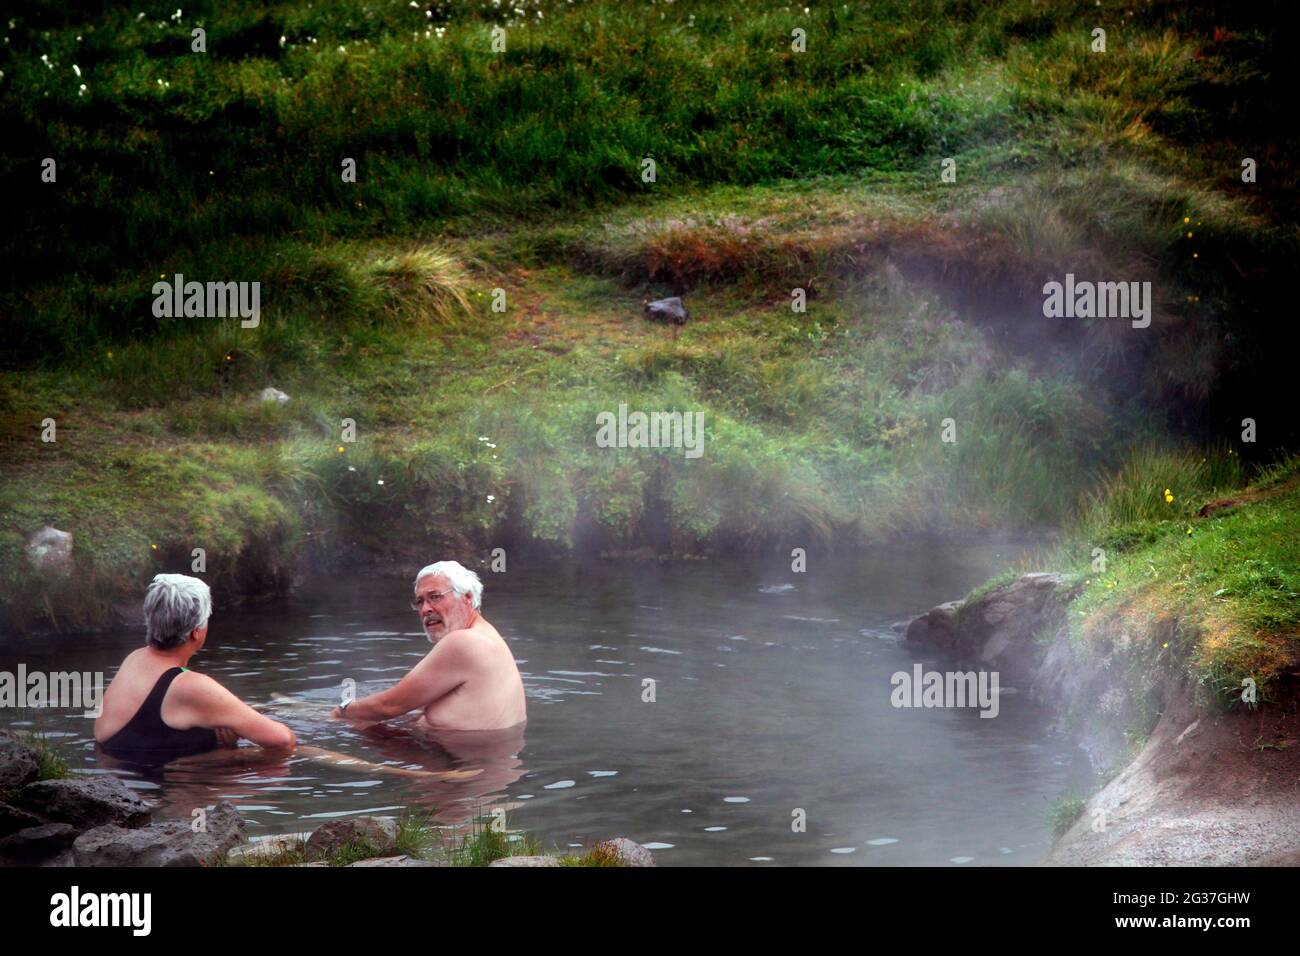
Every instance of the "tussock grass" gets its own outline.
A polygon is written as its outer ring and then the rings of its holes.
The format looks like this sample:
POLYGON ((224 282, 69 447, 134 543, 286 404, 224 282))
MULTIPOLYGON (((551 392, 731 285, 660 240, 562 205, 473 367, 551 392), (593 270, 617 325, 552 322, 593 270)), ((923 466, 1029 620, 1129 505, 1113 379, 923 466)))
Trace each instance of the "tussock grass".
POLYGON ((509 856, 525 856, 542 855, 541 845, 530 835, 509 830, 506 826, 497 826, 495 817, 480 816, 471 821, 469 829, 444 841, 442 851, 449 865, 459 867, 484 867, 499 859, 509 856))
POLYGON ((468 273, 463 264, 452 254, 436 247, 425 247, 383 256, 366 265, 364 275, 380 289, 384 297, 385 307, 390 313, 435 328, 449 326, 471 310, 470 296, 473 286, 468 273))
POLYGON ((1078 794, 1070 793, 1061 796, 1054 801, 1049 810, 1048 816, 1054 837, 1059 838, 1065 834, 1083 814, 1087 803, 1087 797, 1078 794))
POLYGON ((1072 534, 1097 541, 1107 536, 1122 547, 1125 533, 1146 523, 1192 518, 1209 497, 1243 487, 1245 471, 1238 456, 1231 447, 1217 446, 1202 450, 1186 447, 1166 447, 1144 444, 1131 449, 1116 471, 1102 477, 1096 489, 1085 496, 1072 534))
POLYGON ((58 744, 53 742, 46 736, 38 733, 28 737, 28 742, 36 754, 38 768, 37 779, 41 780, 62 779, 67 777, 69 772, 66 760, 58 744))

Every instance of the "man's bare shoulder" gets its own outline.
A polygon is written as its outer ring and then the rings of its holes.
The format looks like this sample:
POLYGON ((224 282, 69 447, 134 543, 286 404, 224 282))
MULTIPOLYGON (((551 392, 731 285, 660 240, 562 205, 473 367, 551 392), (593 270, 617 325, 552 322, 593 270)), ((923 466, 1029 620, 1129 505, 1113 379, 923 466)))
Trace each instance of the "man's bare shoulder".
POLYGON ((477 625, 451 631, 440 638, 432 651, 440 658, 462 657, 471 656, 481 652, 484 646, 485 633, 477 625))
POLYGON ((500 635, 492 625, 481 618, 470 627, 448 632, 437 644, 436 648, 442 658, 455 657, 464 660, 481 659, 492 652, 497 651, 504 642, 500 635))

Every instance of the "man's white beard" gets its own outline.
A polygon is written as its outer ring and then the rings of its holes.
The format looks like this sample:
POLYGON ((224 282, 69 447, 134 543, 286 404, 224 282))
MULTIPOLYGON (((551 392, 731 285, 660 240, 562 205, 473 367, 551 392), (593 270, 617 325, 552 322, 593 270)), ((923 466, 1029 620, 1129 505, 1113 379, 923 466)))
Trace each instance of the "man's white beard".
POLYGON ((426 625, 425 632, 427 637, 432 645, 436 645, 436 643, 453 630, 457 630, 464 625, 455 623, 448 618, 444 616, 441 622, 442 632, 437 638, 429 634, 429 629, 426 625))

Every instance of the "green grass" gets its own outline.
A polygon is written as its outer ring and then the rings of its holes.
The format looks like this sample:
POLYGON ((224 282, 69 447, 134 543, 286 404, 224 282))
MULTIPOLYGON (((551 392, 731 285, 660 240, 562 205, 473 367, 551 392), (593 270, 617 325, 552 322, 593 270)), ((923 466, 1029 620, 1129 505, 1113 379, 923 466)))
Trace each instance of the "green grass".
POLYGON ((1087 803, 1087 798, 1077 794, 1071 793, 1063 795, 1055 800, 1049 809, 1048 816, 1053 834, 1059 840, 1082 815, 1087 803))
MULTIPOLYGON (((674 341, 636 317, 640 295, 620 277, 636 262, 668 262, 660 232, 629 229, 618 254, 600 251, 610 232, 598 219, 574 224, 561 262, 504 267, 503 238, 464 250, 482 276, 473 280, 438 247, 400 254, 355 245, 321 254, 345 297, 314 319, 308 310, 264 318, 261 328, 215 327, 127 342, 70 369, 11 373, 0 390, 15 427, 5 464, 0 566, 8 582, 3 612, 14 627, 69 627, 102 622, 111 598, 133 594, 153 571, 188 566, 193 547, 204 547, 212 582, 228 594, 274 589, 295 560, 420 543, 480 553, 505 536, 562 548, 635 548, 659 532, 678 555, 764 548, 785 540, 865 543, 915 531, 1041 526, 1067 517, 1122 439, 1161 433, 1153 414, 1102 391, 1086 369, 1039 363, 953 309, 927 284, 884 270, 864 279, 856 259, 839 260, 869 216, 895 216, 899 229, 915 228, 908 217, 861 188, 812 192, 827 214, 800 235, 803 201, 758 190, 746 202, 755 243, 783 238, 792 263, 824 261, 807 313, 795 313, 767 273, 748 274, 747 252, 719 249, 695 227, 676 227, 667 249, 714 249, 719 279, 704 279, 687 298, 699 320, 674 341), (610 454, 594 446, 595 415, 625 402, 633 408, 703 410, 709 439, 701 460, 663 451, 610 454), (74 531, 79 565, 101 587, 60 589, 28 573, 21 557, 24 536, 46 522, 74 531), (37 444, 34 425, 49 414, 60 424, 57 445, 37 444), (272 383, 293 396, 286 405, 258 403, 257 390, 272 383), (493 288, 504 288, 511 312, 490 311, 493 288), (940 440, 948 417, 958 426, 955 444, 940 440), (346 419, 356 422, 356 442, 340 442, 346 419)), ((549 226, 512 234, 515 246, 546 248, 549 226)), ((293 275, 311 274, 312 255, 295 252, 293 275)))
POLYGON ((1081 593, 1067 610, 1072 639, 1102 655, 1123 644, 1121 679, 1131 706, 1129 738, 1142 740, 1158 716, 1148 692, 1153 674, 1170 661, 1186 669, 1225 706, 1240 700, 1244 678, 1254 680, 1261 701, 1277 701, 1292 693, 1287 682, 1300 663, 1300 479, 1300 457, 1291 455, 1260 471, 1250 482, 1232 450, 1140 447, 1086 501, 1058 546, 1033 558, 1024 566, 1067 571, 1082 581, 1081 593), (1197 513, 1210 502, 1237 502, 1200 517, 1197 513))
MULTIPOLYGON (((60 744, 39 731, 34 732, 10 731, 17 734, 32 751, 37 761, 37 781, 60 779, 66 778, 69 773, 67 763, 60 744)), ((0 792, 0 801, 9 802, 16 798, 18 791, 9 792, 0 792)))
POLYGON ((566 867, 620 867, 624 866, 615 852, 597 846, 586 849, 582 853, 566 855, 559 858, 559 865, 566 867))
MULTIPOLYGON (((949 0, 759 9, 744 3, 574 3, 540 0, 517 9, 434 4, 429 9, 328 0, 311 4, 200 3, 175 20, 162 10, 110 9, 94 17, 38 6, 13 19, 1 57, 6 167, 36 177, 36 157, 59 157, 58 183, 14 192, 14 220, 0 250, 18 277, 10 356, 26 348, 50 356, 101 352, 107 342, 157 330, 142 287, 123 255, 158 265, 157 272, 258 278, 280 239, 426 239, 434 227, 466 239, 522 220, 568 222, 575 210, 649 201, 720 186, 742 188, 828 176, 917 183, 934 194, 940 158, 957 158, 960 183, 999 182, 1066 160, 1104 170, 1136 153, 1148 161, 1110 190, 1129 193, 1118 215, 1095 224, 1060 207, 1090 212, 1091 194, 1029 195, 1002 208, 1007 227, 1037 252, 1121 239, 1166 242, 1151 203, 1178 212, 1159 184, 1159 168, 1208 176, 1267 113, 1269 68, 1285 60, 1285 45, 1270 36, 1266 13, 1156 3, 1137 12, 1074 0, 1045 13, 1031 0, 988 4, 949 0), (1107 54, 1088 52, 1090 23, 1112 23, 1107 54), (209 33, 209 52, 192 53, 189 32, 199 24, 209 33), (795 26, 811 37, 808 54, 789 49, 795 26), (659 166, 656 183, 643 182, 640 162, 651 155, 659 166), (491 51, 490 29, 506 28, 507 51, 491 51), (357 160, 357 182, 343 182, 342 159, 357 160)), ((1281 149, 1252 209, 1278 210, 1295 171, 1281 149)), ((1214 193, 1192 188, 1200 210, 1214 193)))
POLYGON ((442 852, 449 865, 459 867, 486 867, 496 860, 511 856, 529 856, 544 855, 541 845, 532 835, 510 830, 504 823, 498 824, 499 817, 480 816, 474 819, 467 830, 458 832, 443 843, 442 852))
POLYGON ((35 752, 37 760, 37 780, 42 780, 62 779, 67 777, 69 772, 66 759, 57 743, 52 743, 50 739, 40 734, 34 734, 28 738, 28 743, 35 752))
MULTIPOLYGON (((1206 407, 1278 407, 1250 387, 1279 388, 1281 354, 1257 315, 1281 314, 1295 251, 1293 149, 1255 134, 1287 56, 1266 25, 1224 5, 1123 7, 946 1, 760 10, 741 3, 530 3, 523 18, 506 10, 326 2, 198 5, 174 22, 170 10, 110 10, 93 19, 40 6, 16 19, 0 52, 1 169, 14 176, 44 154, 59 156, 59 183, 12 191, 18 206, 0 249, 13 277, 0 291, 8 321, 0 394, 0 627, 70 629, 105 623, 113 600, 135 600, 153 572, 187 570, 200 547, 220 599, 280 589, 300 564, 440 549, 472 559, 505 540, 567 553, 652 547, 682 556, 822 542, 863 547, 901 534, 1057 525, 1100 496, 1122 508, 1105 478, 1123 464, 1124 449, 1175 446, 1197 431, 1228 441, 1206 407), (1160 303, 1149 331, 1102 320, 1048 328, 1034 320, 1043 276, 1067 270, 1155 281, 1160 303), (659 450, 610 454, 594 446, 594 417, 625 402, 634 408, 704 411, 709 441, 701 460, 659 450), (262 282, 262 324, 152 317, 152 282, 171 274, 262 282), (74 532, 77 574, 61 582, 32 574, 22 553, 26 537, 47 522, 74 532), (695 319, 676 340, 638 318, 642 298, 684 292, 695 319), (1254 191, 1223 174, 1250 147, 1270 169, 1254 191), (1087 52, 1088 30, 1097 16, 1113 24, 1105 57, 1087 52), (211 51, 189 53, 189 29, 202 22, 211 51), (792 27, 808 29, 810 53, 788 52, 792 27), (254 400, 270 384, 293 396, 284 406, 254 400), (507 26, 507 52, 490 52, 489 29, 507 26), (957 159, 957 183, 938 182, 941 158, 957 159), (659 181, 642 182, 639 162, 652 153, 659 181), (358 159, 358 182, 340 180, 342 158, 358 159), (44 419, 57 421, 58 443, 38 441, 44 419), (791 289, 807 291, 807 311, 791 311, 791 289), (958 441, 939 437, 951 417, 958 441)), ((1135 499, 1121 528, 1096 515, 1096 534, 1147 535, 1152 501, 1135 499)), ((1197 493, 1234 474, 1198 474, 1197 493)))

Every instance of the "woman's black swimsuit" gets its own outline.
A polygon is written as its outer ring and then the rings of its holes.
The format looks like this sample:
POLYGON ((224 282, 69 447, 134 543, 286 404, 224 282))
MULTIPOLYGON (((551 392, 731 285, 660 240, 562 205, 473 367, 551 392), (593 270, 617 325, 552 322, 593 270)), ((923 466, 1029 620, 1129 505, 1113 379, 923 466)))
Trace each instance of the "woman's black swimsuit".
POLYGON ((176 666, 164 672, 130 721, 101 746, 105 753, 117 758, 143 764, 160 765, 181 757, 205 752, 216 748, 219 742, 213 729, 198 727, 182 730, 172 728, 163 721, 161 713, 162 704, 172 681, 187 668, 176 666))

